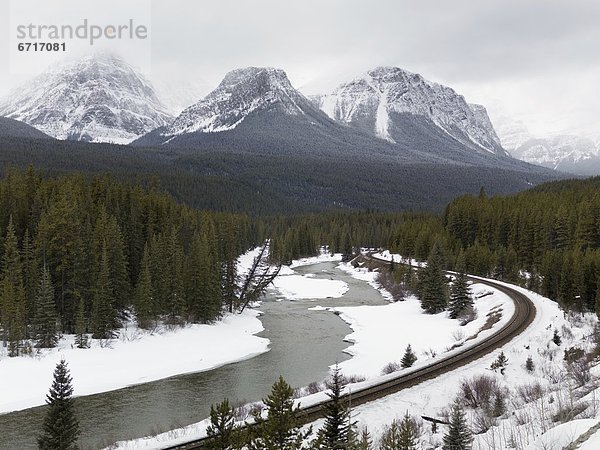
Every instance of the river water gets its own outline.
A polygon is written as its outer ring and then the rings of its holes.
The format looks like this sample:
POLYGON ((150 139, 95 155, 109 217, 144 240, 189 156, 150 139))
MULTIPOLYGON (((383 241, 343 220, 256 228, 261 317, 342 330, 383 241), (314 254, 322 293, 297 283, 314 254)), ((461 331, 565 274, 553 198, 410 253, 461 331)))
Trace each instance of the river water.
MULTIPOLYGON (((342 340, 351 330, 339 317, 326 311, 308 311, 312 306, 352 306, 385 304, 384 298, 365 282, 354 279, 336 267, 337 263, 326 262, 297 268, 296 272, 322 278, 341 280, 349 285, 349 291, 341 298, 333 299, 283 301, 273 292, 268 293, 259 309, 265 313, 261 318, 265 330, 259 334, 270 340, 270 351, 253 358, 208 371, 182 375, 105 393, 76 398, 75 405, 82 432, 80 440, 81 449, 95 449, 105 447, 116 441, 144 436, 198 422, 208 416, 210 405, 219 402, 226 397, 235 404, 240 401, 257 401, 266 396, 278 376, 282 375, 291 386, 307 386, 312 381, 321 381, 327 377, 330 365, 349 358, 342 350, 350 345, 342 340)), ((0 416, 0 449, 36 449, 36 435, 40 432, 45 408, 37 407, 0 416)), ((156 364, 161 364, 160 355, 156 355, 156 364)), ((198 345, 218 345, 218 343, 202 343, 198 345)))

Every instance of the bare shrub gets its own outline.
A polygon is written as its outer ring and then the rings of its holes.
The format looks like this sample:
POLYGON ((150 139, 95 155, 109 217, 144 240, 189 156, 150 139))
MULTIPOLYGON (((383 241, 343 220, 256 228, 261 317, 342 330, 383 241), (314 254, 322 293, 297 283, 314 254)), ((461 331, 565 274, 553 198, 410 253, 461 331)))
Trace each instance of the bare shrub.
POLYGON ((518 386, 516 390, 517 394, 521 400, 525 403, 530 403, 535 401, 542 397, 545 393, 545 391, 541 384, 537 382, 533 382, 525 385, 518 386))
POLYGON ((552 421, 556 423, 563 423, 571 421, 575 419, 575 417, 584 412, 588 408, 589 404, 585 402, 580 402, 560 408, 552 417, 552 421))
POLYGON ((581 359, 568 365, 568 370, 569 375, 578 386, 583 386, 591 380, 590 367, 589 363, 585 359, 581 359))
POLYGON ((495 378, 487 375, 477 375, 469 379, 462 380, 460 388, 461 390, 460 394, 465 405, 475 408, 483 406, 485 407, 489 407, 492 399, 500 390, 499 384, 495 378))
POLYGON ((408 294, 408 290, 405 284, 397 282, 394 278, 393 274, 388 271, 384 271, 377 274, 376 278, 376 282, 381 285, 384 289, 390 293, 394 302, 401 301, 405 300, 405 299, 408 294))
POLYGON ((459 321, 460 326, 464 326, 471 322, 477 318, 477 312, 475 308, 471 306, 464 308, 459 314, 457 318, 459 321))
POLYGON ((465 336, 464 332, 460 329, 455 329, 451 334, 452 338, 457 342, 459 342, 463 340, 465 336))
POLYGON ((315 381, 312 382, 307 385, 307 390, 308 394, 314 394, 320 392, 324 389, 323 385, 315 381))
POLYGON ((395 362, 390 362, 383 367, 381 373, 382 375, 386 375, 400 370, 401 369, 401 365, 399 363, 395 362))
POLYGON ((560 370, 552 364, 544 364, 541 369, 542 375, 553 384, 557 384, 562 383, 566 379, 566 375, 564 371, 560 370))
POLYGON ((562 337, 566 339, 572 340, 574 337, 571 328, 566 325, 563 324, 562 328, 561 326, 562 337))
POLYGON ((355 375, 345 375, 343 376, 344 384, 358 383, 366 380, 366 377, 359 375, 353 374, 355 375))
POLYGON ((486 411, 480 411, 472 418, 472 430, 474 434, 481 434, 485 433, 492 427, 496 425, 496 419, 490 414, 486 411))

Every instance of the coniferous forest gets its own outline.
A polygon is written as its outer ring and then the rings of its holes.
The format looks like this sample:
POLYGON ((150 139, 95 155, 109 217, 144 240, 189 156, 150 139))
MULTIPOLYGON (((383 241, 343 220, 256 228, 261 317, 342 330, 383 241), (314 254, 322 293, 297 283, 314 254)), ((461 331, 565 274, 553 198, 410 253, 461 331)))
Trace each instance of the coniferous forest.
POLYGON ((560 302, 564 307, 580 310, 597 310, 600 297, 600 178, 553 182, 513 196, 488 197, 483 190, 478 196, 462 196, 451 202, 442 214, 420 213, 337 212, 291 216, 252 217, 242 214, 198 211, 177 202, 158 187, 118 181, 105 174, 93 177, 77 173, 47 178, 33 168, 8 170, 0 185, 0 319, 3 339, 13 356, 30 350, 27 346, 53 347, 60 333, 75 333, 77 345, 85 348, 88 337, 109 339, 124 321, 135 318, 140 326, 148 329, 159 323, 206 323, 215 320, 231 302, 237 279, 235 265, 238 255, 269 238, 271 262, 289 263, 292 259, 316 254, 323 245, 348 259, 361 247, 386 248, 405 256, 426 261, 435 246, 442 268, 455 268, 460 264, 466 272, 522 284, 560 302))
POLYGON ((151 327, 159 320, 172 323, 211 322, 220 316, 228 285, 235 282, 235 266, 238 255, 259 242, 259 237, 248 216, 197 211, 177 203, 172 198, 157 191, 116 181, 109 176, 90 178, 77 174, 47 178, 30 168, 26 170, 10 170, 0 184, 0 320, 3 340, 13 356, 29 351, 27 347, 32 342, 39 347, 53 347, 59 333, 76 334, 78 346, 85 347, 89 333, 94 338, 109 339, 124 320, 135 317, 143 328, 151 327))

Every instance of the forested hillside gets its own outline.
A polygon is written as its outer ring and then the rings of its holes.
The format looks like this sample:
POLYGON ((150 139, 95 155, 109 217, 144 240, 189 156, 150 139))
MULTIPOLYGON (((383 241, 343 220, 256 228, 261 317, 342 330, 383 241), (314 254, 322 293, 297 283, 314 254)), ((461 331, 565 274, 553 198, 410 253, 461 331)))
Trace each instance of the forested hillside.
POLYGON ((78 345, 85 346, 87 332, 96 338, 110 338, 123 319, 134 313, 141 327, 151 327, 159 318, 171 323, 209 322, 218 317, 235 281, 235 266, 238 255, 260 240, 247 216, 212 212, 200 212, 177 203, 171 197, 152 189, 144 189, 140 185, 118 182, 108 175, 89 179, 80 174, 46 178, 30 167, 26 170, 10 169, 0 184, 0 323, 4 342, 9 343, 10 353, 15 355, 27 350, 27 342, 43 347, 53 346, 58 332, 76 333, 78 345))

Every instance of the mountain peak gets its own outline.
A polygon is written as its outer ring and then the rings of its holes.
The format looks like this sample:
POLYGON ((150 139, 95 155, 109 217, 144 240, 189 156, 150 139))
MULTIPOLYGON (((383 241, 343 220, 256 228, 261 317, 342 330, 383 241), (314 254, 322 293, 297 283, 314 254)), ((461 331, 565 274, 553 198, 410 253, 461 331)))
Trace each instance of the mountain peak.
POLYGON ((122 59, 113 53, 98 52, 78 59, 54 65, 45 72, 20 87, 0 103, 0 115, 19 120, 31 125, 49 135, 61 139, 101 142, 127 143, 152 130, 166 124, 170 117, 159 100, 150 82, 122 59))
POLYGON ((183 111, 168 129, 166 135, 176 135, 197 132, 212 133, 230 130, 236 127, 247 117, 255 112, 276 108, 288 115, 303 115, 310 106, 308 100, 291 85, 285 71, 276 68, 266 67, 248 67, 231 71, 227 73, 217 88, 200 101, 183 111))
POLYGON ((469 106, 463 96, 455 92, 452 88, 426 80, 419 74, 413 73, 397 67, 388 67, 382 66, 370 70, 364 75, 337 87, 332 93, 319 97, 319 106, 331 118, 362 129, 391 142, 401 143, 410 133, 402 123, 408 115, 424 119, 462 144, 477 152, 486 152, 507 156, 485 112, 480 109, 475 113, 469 106))

